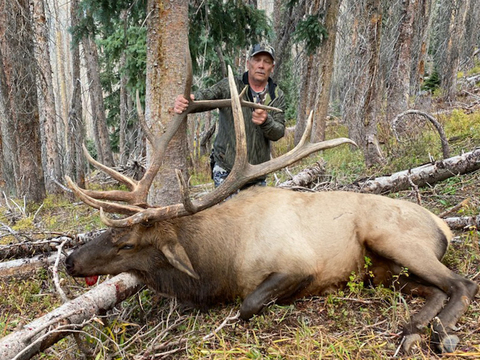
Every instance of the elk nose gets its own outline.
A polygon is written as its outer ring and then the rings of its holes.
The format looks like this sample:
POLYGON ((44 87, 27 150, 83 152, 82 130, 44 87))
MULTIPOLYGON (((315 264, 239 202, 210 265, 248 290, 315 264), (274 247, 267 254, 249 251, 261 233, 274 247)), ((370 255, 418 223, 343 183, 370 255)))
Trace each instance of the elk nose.
POLYGON ((69 275, 72 275, 74 268, 74 264, 73 260, 71 256, 68 256, 66 260, 65 259, 65 264, 66 270, 69 275))

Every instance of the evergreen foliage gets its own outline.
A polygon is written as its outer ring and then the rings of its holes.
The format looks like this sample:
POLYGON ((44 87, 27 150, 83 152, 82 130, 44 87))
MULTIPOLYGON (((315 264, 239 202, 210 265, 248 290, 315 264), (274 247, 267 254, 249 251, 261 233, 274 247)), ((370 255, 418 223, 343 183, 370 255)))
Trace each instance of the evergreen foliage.
POLYGON ((293 34, 294 42, 298 43, 302 42, 304 43, 307 54, 310 55, 314 53, 318 47, 322 44, 324 40, 328 38, 328 32, 326 28, 321 21, 323 18, 323 14, 318 14, 316 15, 309 15, 303 20, 299 22, 293 34))
POLYGON ((223 78, 221 60, 217 51, 221 51, 226 63, 234 68, 234 59, 240 55, 241 51, 253 44, 265 40, 270 40, 272 36, 272 29, 265 12, 257 9, 240 1, 229 0, 225 1, 205 0, 197 8, 194 4, 190 6, 190 29, 189 33, 190 49, 194 63, 194 73, 207 71, 207 75, 204 79, 202 86, 210 86, 223 78))
POLYGON ((438 72, 435 70, 434 70, 431 75, 427 78, 422 86, 422 90, 434 92, 433 91, 440 87, 440 78, 438 72))

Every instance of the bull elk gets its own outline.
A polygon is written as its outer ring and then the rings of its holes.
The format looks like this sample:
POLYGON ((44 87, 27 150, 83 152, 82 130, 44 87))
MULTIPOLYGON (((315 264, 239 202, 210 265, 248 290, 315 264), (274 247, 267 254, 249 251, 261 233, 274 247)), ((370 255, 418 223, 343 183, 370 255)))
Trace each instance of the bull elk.
MULTIPOLYGON (((431 324, 433 342, 441 352, 453 352, 460 340, 453 333, 457 322, 477 293, 479 285, 448 269, 441 261, 452 237, 451 229, 439 218, 417 204, 376 195, 337 191, 309 193, 266 187, 250 187, 227 201, 222 201, 250 180, 289 165, 313 152, 352 142, 344 137, 314 144, 309 141, 313 117, 309 117, 307 128, 299 144, 291 151, 266 163, 255 165, 248 164, 242 106, 261 107, 243 100, 243 94, 238 95, 232 72, 229 68, 231 99, 213 102, 191 101, 187 111, 174 117, 160 137, 146 133, 156 155, 141 181, 136 181, 98 163, 86 154, 90 162, 127 186, 130 191, 94 191, 81 189, 68 179, 69 187, 87 204, 99 209, 102 221, 111 228, 94 240, 73 252, 66 260, 66 269, 71 276, 80 277, 130 272, 159 293, 176 297, 182 302, 200 308, 204 308, 241 298, 240 317, 246 320, 257 314, 270 302, 289 303, 301 297, 323 294, 344 287, 352 273, 362 274, 374 285, 390 286, 395 283, 401 292, 426 297, 426 304, 404 327, 403 351, 409 352, 425 327, 431 324), (222 185, 199 200, 191 200, 181 173, 177 172, 183 203, 161 207, 147 205, 148 191, 159 169, 167 144, 190 112, 231 104, 234 115, 236 134, 236 161, 230 175, 222 185), (122 219, 110 219, 105 212, 129 215, 122 219), (371 266, 365 271, 365 257, 371 259, 371 266)), ((189 99, 190 84, 186 84, 185 97, 189 99)))

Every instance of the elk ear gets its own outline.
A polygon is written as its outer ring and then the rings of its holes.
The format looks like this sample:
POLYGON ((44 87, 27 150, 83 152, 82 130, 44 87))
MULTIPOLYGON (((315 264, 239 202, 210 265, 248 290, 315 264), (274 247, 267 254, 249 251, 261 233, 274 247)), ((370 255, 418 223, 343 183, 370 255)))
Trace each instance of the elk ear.
POLYGON ((177 242, 169 242, 162 247, 161 250, 164 254, 168 260, 170 264, 179 270, 184 272, 195 279, 199 279, 198 275, 193 269, 193 267, 182 245, 177 242))

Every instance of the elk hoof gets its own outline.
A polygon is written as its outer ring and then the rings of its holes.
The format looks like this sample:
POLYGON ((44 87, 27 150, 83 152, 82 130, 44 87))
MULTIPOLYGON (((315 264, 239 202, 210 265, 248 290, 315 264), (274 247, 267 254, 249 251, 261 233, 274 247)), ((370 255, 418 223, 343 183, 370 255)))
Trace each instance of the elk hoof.
POLYGON ((413 334, 405 335, 404 338, 403 346, 402 347, 404 352, 407 354, 411 353, 414 347, 415 346, 420 344, 422 340, 420 335, 415 333, 413 334))
POLYGON ((458 336, 454 335, 447 335, 441 340, 439 345, 438 346, 439 350, 443 353, 450 353, 454 352, 460 340, 459 340, 458 336))

